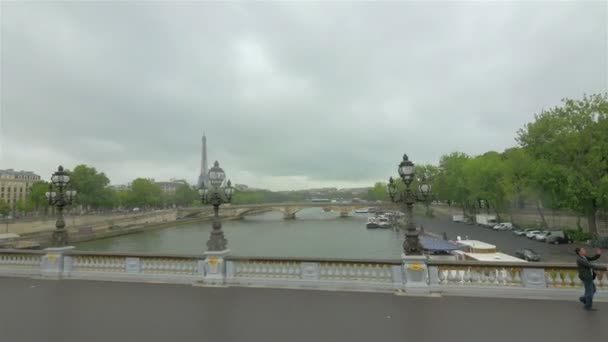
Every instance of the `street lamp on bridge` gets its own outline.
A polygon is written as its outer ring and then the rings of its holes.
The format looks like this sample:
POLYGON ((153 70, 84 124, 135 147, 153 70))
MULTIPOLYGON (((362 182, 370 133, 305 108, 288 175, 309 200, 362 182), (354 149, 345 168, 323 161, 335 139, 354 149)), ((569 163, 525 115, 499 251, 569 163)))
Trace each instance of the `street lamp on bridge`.
POLYGON ((413 206, 415 202, 425 202, 431 191, 431 185, 427 183, 424 177, 419 180, 418 189, 417 193, 411 190, 411 185, 415 178, 415 166, 413 162, 409 160, 407 154, 404 154, 401 162, 398 167, 398 172, 401 179, 405 185, 405 189, 398 189, 393 177, 389 177, 389 182, 387 189, 392 202, 397 203, 402 203, 406 213, 406 227, 405 240, 403 244, 403 248, 405 255, 422 255, 423 249, 419 239, 419 235, 416 229, 413 216, 413 206))
POLYGON ((72 204, 72 202, 76 195, 76 190, 69 190, 70 178, 64 170, 62 166, 59 166, 57 171, 52 175, 50 184, 49 185, 49 191, 45 193, 49 204, 57 208, 57 213, 56 228, 52 235, 52 247, 63 247, 68 245, 68 234, 65 228, 65 223, 63 215, 63 211, 64 207, 72 204))
POLYGON ((213 206, 214 212, 212 227, 213 229, 207 242, 208 251, 218 252, 227 250, 227 241, 221 229, 222 225, 219 216, 219 208, 221 204, 230 203, 234 190, 229 179, 224 186, 225 173, 219 165, 218 161, 215 161, 214 166, 209 170, 208 175, 209 183, 210 187, 208 189, 203 182, 199 191, 202 204, 209 204, 213 206))

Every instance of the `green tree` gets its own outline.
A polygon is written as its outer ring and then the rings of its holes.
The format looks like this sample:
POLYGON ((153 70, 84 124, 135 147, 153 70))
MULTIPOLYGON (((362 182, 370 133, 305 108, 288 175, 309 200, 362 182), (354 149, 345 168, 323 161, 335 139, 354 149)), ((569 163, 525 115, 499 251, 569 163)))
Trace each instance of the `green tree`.
MULTIPOLYGON (((553 166, 553 170, 566 177, 565 196, 561 199, 568 208, 587 217, 589 232, 597 235, 596 215, 601 208, 606 205, 606 178, 608 174, 608 94, 596 94, 589 96, 585 96, 580 100, 564 99, 562 105, 542 112, 535 116, 535 121, 528 124, 518 132, 517 141, 535 158, 553 166)), ((551 189, 556 193, 561 193, 560 189, 551 189)), ((559 182, 553 186, 563 186, 559 182)))
POLYGON ((15 207, 17 211, 24 214, 24 213, 28 213, 32 211, 34 208, 31 202, 22 199, 17 202, 15 207))
POLYGON ((265 203, 266 199, 263 191, 238 191, 233 195, 232 202, 234 204, 254 204, 265 203))
POLYGON ((191 203, 199 198, 198 190, 192 187, 188 184, 181 184, 177 186, 173 199, 174 203, 179 206, 186 206, 191 205, 191 203))
POLYGON ((435 198, 446 201, 451 205, 457 205, 461 207, 464 215, 474 207, 470 200, 471 196, 471 192, 468 187, 465 168, 470 159, 468 155, 459 152, 455 152, 441 157, 439 166, 439 170, 433 182, 434 187, 433 191, 435 198))
POLYGON ((468 190, 468 202, 472 203, 484 201, 488 209, 493 209, 500 221, 500 214, 506 208, 507 197, 504 184, 505 182, 505 168, 503 160, 499 153, 492 151, 468 160, 464 167, 464 171, 465 183, 468 190))
POLYGON ((132 181, 131 189, 128 202, 129 202, 130 206, 138 206, 146 208, 149 207, 159 207, 162 203, 162 195, 163 197, 162 189, 156 184, 146 179, 139 178, 132 181))
POLYGON ((114 206, 116 203, 110 189, 108 189, 109 181, 108 177, 102 172, 98 172, 94 167, 90 167, 86 165, 78 165, 69 173, 71 181, 71 187, 78 192, 75 200, 75 204, 79 204, 89 208, 108 208, 114 206))
POLYGON ((116 207, 120 205, 120 201, 117 192, 109 187, 106 187, 98 192, 97 207, 104 209, 111 209, 116 207))
POLYGON ((45 195, 46 192, 49 191, 49 183, 42 181, 33 184, 29 195, 27 198, 28 206, 40 213, 41 212, 45 212, 49 206, 48 201, 45 195))
POLYGON ((376 182, 373 187, 373 188, 370 189, 364 197, 364 199, 372 201, 390 201, 389 196, 387 190, 387 184, 382 182, 376 182))
POLYGON ((2 215, 4 217, 8 216, 11 211, 11 207, 10 206, 7 202, 2 199, 0 199, 0 215, 2 215))
POLYGON ((131 192, 130 190, 119 190, 115 192, 118 200, 119 207, 120 206, 127 208, 131 208, 133 206, 131 192))

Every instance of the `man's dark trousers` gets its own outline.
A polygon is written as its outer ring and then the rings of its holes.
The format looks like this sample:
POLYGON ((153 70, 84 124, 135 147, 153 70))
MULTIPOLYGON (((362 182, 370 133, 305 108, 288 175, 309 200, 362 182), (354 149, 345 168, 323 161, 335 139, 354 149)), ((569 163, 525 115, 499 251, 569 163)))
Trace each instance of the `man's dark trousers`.
POLYGON ((586 310, 587 309, 591 309, 592 307, 593 301, 593 297, 596 291, 596 288, 594 283, 592 279, 588 280, 584 280, 582 281, 584 285, 584 292, 585 290, 583 297, 581 297, 582 301, 584 300, 586 310))

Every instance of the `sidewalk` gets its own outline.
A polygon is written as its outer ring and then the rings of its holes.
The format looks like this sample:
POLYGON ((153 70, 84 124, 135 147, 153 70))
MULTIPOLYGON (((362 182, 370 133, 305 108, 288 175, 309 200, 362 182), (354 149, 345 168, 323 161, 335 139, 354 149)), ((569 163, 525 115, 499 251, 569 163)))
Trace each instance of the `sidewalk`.
POLYGON ((152 284, 96 282, 68 280, 54 281, 0 277, 0 340, 9 342, 58 341, 68 342, 103 341, 165 341, 169 342, 188 341, 350 341, 400 341, 485 341, 510 341, 527 342, 604 340, 608 318, 608 304, 598 303, 599 312, 585 312, 575 298, 570 301, 450 297, 408 297, 389 294, 241 288, 213 288, 152 284))

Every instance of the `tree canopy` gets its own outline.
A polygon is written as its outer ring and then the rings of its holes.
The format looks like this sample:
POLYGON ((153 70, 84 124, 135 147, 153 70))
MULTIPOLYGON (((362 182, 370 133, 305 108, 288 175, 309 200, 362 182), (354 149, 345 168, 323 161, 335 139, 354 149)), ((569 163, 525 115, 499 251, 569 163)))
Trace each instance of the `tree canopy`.
POLYGON ((518 132, 517 141, 536 159, 540 161, 550 169, 545 172, 557 177, 559 181, 546 182, 547 190, 557 194, 561 205, 587 216, 591 233, 597 233, 596 220, 597 211, 602 207, 606 207, 608 196, 606 185, 608 181, 608 94, 596 94, 589 96, 585 96, 580 100, 564 99, 562 105, 542 112, 535 116, 535 121, 527 124, 518 132))
POLYGON ((77 195, 73 203, 92 208, 111 208, 117 205, 117 198, 114 191, 108 187, 110 181, 106 175, 102 172, 98 172, 94 167, 90 167, 86 165, 79 165, 69 172, 71 185, 72 189, 77 190, 77 195))
POLYGON ((501 152, 490 151, 476 156, 455 152, 442 156, 438 166, 428 165, 416 166, 417 176, 424 175, 431 180, 434 198, 461 207, 465 214, 472 215, 483 210, 492 211, 499 215, 533 202, 545 222, 541 208, 567 209, 587 217, 590 233, 597 234, 596 216, 599 211, 608 209, 608 93, 584 96, 581 100, 564 99, 562 105, 542 112, 535 116, 535 120, 525 125, 517 134, 516 140, 520 145, 501 152))

